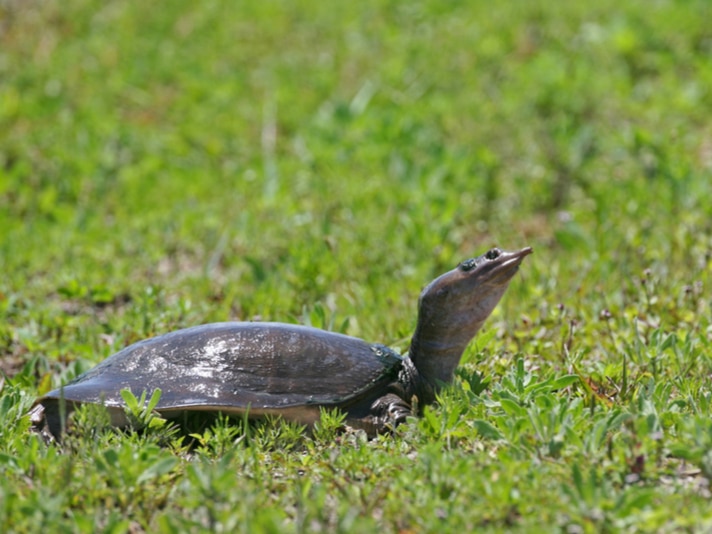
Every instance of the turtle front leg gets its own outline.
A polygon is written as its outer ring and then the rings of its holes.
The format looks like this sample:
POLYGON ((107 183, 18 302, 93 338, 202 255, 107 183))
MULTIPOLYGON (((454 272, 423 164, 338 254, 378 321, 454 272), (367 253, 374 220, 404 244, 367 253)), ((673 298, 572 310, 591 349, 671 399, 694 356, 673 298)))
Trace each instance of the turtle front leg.
POLYGON ((366 415, 349 418, 346 423, 353 428, 362 429, 371 437, 377 434, 392 431, 398 425, 404 422, 408 416, 412 414, 411 406, 402 398, 393 393, 389 393, 376 399, 370 406, 366 415))
POLYGON ((398 425, 405 422, 407 417, 413 414, 410 404, 394 393, 389 393, 379 398, 371 405, 371 411, 378 434, 379 433, 395 429, 398 425))

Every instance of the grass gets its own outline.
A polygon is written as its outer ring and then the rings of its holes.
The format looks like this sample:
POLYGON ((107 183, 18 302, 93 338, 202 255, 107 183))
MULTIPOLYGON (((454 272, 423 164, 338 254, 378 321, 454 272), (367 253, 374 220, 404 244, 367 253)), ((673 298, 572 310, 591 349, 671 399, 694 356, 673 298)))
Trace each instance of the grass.
POLYGON ((712 257, 712 35, 707 1, 603 2, 364 2, 330 6, 316 2, 168 2, 153 10, 136 1, 5 1, 0 5, 0 366, 5 374, 0 397, 0 522, 5 532, 455 532, 459 531, 692 532, 712 529, 709 482, 712 478, 710 264, 712 257), (329 413, 313 436, 273 420, 256 427, 220 420, 189 437, 155 420, 145 433, 102 430, 100 413, 81 411, 76 433, 61 444, 46 444, 29 430, 27 411, 35 398, 132 342, 170 330, 211 321, 260 319, 313 324, 407 350, 419 289, 438 274, 493 245, 535 248, 487 325, 466 352, 455 383, 423 417, 373 441, 338 431, 339 416, 329 413))

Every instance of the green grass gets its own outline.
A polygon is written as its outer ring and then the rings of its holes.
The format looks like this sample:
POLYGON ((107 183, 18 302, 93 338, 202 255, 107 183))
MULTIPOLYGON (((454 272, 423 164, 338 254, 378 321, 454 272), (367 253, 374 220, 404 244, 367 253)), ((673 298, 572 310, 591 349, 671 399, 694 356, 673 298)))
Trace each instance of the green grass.
POLYGON ((692 532, 712 529, 709 482, 712 478, 712 330, 709 293, 712 251, 712 9, 706 0, 445 2, 368 0, 341 5, 313 1, 211 2, 170 1, 152 7, 138 1, 0 1, 0 366, 6 375, 0 393, 0 529, 4 532, 472 532, 692 532), (145 433, 102 431, 92 410, 80 413, 76 433, 61 444, 46 444, 29 430, 28 410, 36 396, 61 384, 132 342, 174 329, 212 321, 261 319, 313 324, 408 350, 420 288, 438 274, 496 244, 505 248, 534 247, 500 305, 464 356, 456 382, 422 418, 370 442, 358 434, 337 432, 338 418, 330 414, 312 437, 274 421, 253 427, 222 420, 190 437, 158 423, 145 433))

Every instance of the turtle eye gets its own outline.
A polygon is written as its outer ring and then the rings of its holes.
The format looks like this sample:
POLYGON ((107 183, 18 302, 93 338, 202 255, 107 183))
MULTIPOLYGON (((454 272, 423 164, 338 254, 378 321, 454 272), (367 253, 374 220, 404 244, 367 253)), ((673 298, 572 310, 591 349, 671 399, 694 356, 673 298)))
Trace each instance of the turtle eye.
POLYGON ((494 248, 485 253, 485 258, 488 260, 494 260, 498 258, 500 256, 501 252, 498 248, 494 248))
POLYGON ((473 269, 476 265, 476 260, 475 258, 471 258, 460 263, 459 268, 463 271, 467 272, 473 269))

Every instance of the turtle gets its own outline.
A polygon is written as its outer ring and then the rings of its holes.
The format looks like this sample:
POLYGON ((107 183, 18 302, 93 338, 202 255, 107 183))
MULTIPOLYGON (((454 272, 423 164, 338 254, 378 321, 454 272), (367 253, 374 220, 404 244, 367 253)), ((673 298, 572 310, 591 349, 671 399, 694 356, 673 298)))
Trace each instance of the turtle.
POLYGON ((67 414, 83 403, 102 404, 108 409, 113 426, 127 426, 121 390, 128 388, 136 395, 162 390, 155 410, 166 419, 176 418, 187 412, 210 412, 253 419, 273 415, 311 427, 319 419, 322 408, 337 408, 345 414, 345 426, 365 430, 370 437, 391 430, 435 401, 437 392, 451 381, 465 349, 498 303, 524 258, 533 251, 529 246, 513 253, 494 248, 479 256, 463 261, 454 269, 436 278, 425 287, 419 297, 417 323, 408 352, 402 355, 385 345, 308 326, 270 322, 227 322, 207 324, 182 329, 137 342, 116 353, 75 379, 36 400, 30 413, 34 427, 59 438, 65 427, 67 414))

